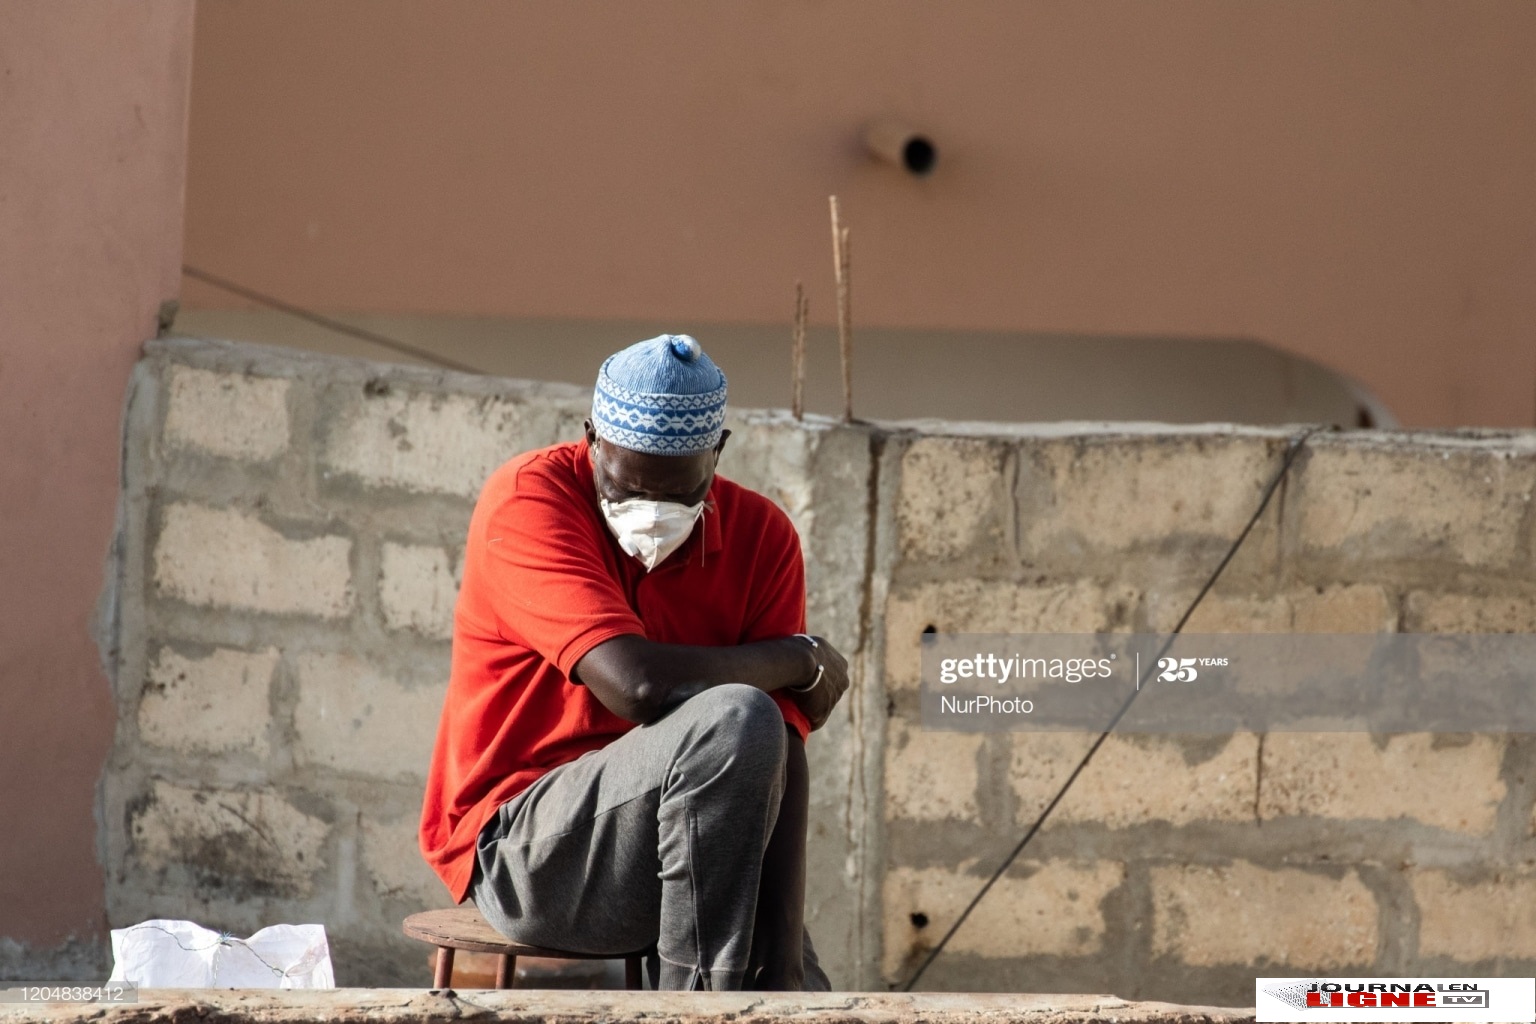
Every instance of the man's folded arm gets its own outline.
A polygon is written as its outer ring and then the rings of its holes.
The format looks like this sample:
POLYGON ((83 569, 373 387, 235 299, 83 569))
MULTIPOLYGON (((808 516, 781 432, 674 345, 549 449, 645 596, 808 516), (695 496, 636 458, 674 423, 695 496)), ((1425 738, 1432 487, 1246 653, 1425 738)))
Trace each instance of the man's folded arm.
POLYGON ((587 686, 603 705, 623 719, 643 724, 654 720, 676 704, 712 686, 727 683, 743 683, 768 692, 812 682, 816 675, 818 662, 812 647, 801 639, 791 637, 763 640, 736 646, 704 646, 656 643, 639 636, 625 635, 604 641, 582 656, 573 669, 572 680, 587 686))

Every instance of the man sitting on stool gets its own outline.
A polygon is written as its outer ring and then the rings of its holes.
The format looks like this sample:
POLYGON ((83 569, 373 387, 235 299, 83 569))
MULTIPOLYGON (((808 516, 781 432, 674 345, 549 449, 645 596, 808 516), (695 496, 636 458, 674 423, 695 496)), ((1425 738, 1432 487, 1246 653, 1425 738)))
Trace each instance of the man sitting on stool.
POLYGON ((848 685, 846 661, 825 639, 806 635, 804 570, 798 536, 787 516, 767 498, 714 473, 725 441, 726 378, 690 336, 665 334, 612 355, 601 365, 585 439, 520 455, 499 468, 484 485, 471 520, 454 628, 451 675, 428 779, 420 829, 421 851, 459 903, 469 896, 496 929, 519 943, 614 956, 655 945, 651 981, 661 989, 828 990, 803 921, 808 784, 804 739, 826 721, 848 685))

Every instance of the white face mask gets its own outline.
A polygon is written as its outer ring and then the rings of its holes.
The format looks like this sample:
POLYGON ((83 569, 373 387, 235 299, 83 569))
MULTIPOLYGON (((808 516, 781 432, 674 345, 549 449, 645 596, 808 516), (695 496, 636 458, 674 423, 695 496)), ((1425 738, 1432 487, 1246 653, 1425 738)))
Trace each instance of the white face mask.
POLYGON ((624 551, 642 562, 648 571, 652 570, 686 541, 704 508, 704 502, 689 506, 678 503, 631 499, 616 503, 599 498, 605 520, 624 551))

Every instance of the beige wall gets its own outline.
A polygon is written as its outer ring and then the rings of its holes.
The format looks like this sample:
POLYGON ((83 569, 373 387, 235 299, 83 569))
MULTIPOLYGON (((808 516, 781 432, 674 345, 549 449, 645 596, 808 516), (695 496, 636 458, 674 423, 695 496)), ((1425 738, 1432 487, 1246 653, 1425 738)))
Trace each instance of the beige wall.
MULTIPOLYGON (((825 195, 840 193, 854 229, 856 317, 863 326, 1257 337, 1360 378, 1410 424, 1530 424, 1536 384, 1536 188, 1536 6, 1528 3, 1234 3, 896 2, 415 3, 410 0, 224 0, 199 13, 189 173, 188 262, 316 308, 344 311, 714 322, 784 322, 797 276, 810 283, 813 318, 826 323, 832 303, 825 195), (863 158, 854 137, 863 119, 889 110, 932 132, 941 153, 937 172, 919 183, 863 158)), ((189 302, 228 306, 229 296, 189 286, 189 302)))
POLYGON ((90 628, 111 541, 120 462, 120 420, 126 381, 142 342, 155 334, 157 308, 177 292, 181 244, 187 97, 193 10, 191 0, 144 0, 106 4, 82 0, 0 2, 0 439, 0 781, 0 973, 27 970, 29 951, 58 947, 72 936, 89 946, 104 939, 104 894, 93 809, 95 789, 112 736, 116 709, 90 628))

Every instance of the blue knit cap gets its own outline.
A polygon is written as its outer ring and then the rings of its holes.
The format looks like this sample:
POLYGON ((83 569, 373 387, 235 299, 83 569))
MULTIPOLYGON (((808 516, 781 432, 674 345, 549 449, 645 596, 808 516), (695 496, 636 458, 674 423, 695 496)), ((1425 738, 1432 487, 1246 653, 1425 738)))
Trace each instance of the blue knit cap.
POLYGON ((592 420, 598 437, 621 447, 649 454, 689 455, 711 450, 719 443, 724 423, 727 388, 725 376, 691 336, 668 334, 637 343, 605 359, 599 372, 594 396, 592 420))

